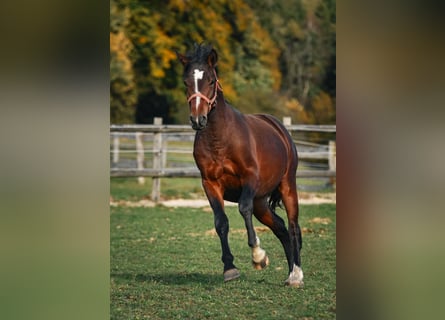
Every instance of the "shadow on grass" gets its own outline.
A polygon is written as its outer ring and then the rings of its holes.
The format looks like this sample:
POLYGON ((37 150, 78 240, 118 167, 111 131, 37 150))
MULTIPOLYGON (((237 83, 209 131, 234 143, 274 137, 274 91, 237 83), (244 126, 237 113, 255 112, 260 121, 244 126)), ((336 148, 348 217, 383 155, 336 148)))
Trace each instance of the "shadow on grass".
POLYGON ((214 285, 223 283, 223 275, 195 273, 174 273, 156 274, 140 273, 136 274, 128 273, 112 273, 111 278, 122 280, 132 281, 139 282, 147 282, 158 283, 168 285, 180 285, 197 284, 214 285))

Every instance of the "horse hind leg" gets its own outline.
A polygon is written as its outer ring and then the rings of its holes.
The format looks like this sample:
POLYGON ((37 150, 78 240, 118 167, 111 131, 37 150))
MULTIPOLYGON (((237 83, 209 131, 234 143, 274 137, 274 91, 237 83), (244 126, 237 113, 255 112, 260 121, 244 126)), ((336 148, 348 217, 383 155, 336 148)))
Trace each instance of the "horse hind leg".
POLYGON ((288 218, 288 229, 291 251, 291 259, 288 259, 289 267, 289 276, 285 283, 287 285, 295 287, 301 287, 304 285, 303 278, 303 273, 301 266, 300 251, 302 247, 302 241, 301 230, 298 221, 299 212, 298 199, 294 180, 288 187, 282 184, 280 189, 284 206, 285 206, 288 218))

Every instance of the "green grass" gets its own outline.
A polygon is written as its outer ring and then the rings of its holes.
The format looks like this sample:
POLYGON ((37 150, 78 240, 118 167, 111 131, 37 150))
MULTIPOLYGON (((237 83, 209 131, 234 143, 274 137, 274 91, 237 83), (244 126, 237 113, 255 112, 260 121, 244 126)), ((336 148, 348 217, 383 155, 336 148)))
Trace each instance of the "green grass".
MULTIPOLYGON (((303 236, 302 265, 305 276, 305 287, 299 289, 286 287, 282 284, 287 277, 287 268, 284 253, 278 240, 269 230, 258 233, 263 247, 268 253, 271 263, 264 271, 253 270, 242 218, 235 207, 227 207, 231 231, 229 239, 236 266, 241 270, 241 278, 227 283, 223 282, 220 244, 217 236, 210 232, 213 228, 213 214, 207 209, 182 208, 172 209, 160 206, 152 208, 111 207, 111 234, 111 319, 335 319, 336 301, 336 253, 335 204, 301 206, 300 224, 304 231, 303 236), (329 218, 326 225, 312 219, 317 218, 329 218)), ((284 216, 284 212, 280 210, 279 215, 284 216)))
MULTIPOLYGON (((148 177, 145 178, 145 184, 142 185, 138 183, 137 178, 134 177, 130 178, 111 178, 110 185, 110 195, 115 200, 137 201, 143 199, 150 199, 152 187, 152 179, 148 177)), ((165 178, 161 180, 161 191, 163 199, 176 198, 205 198, 205 194, 202 188, 201 179, 197 178, 165 178)))
MULTIPOLYGON (((110 181, 110 194, 113 199, 117 201, 119 200, 136 201, 143 199, 150 199, 152 187, 152 179, 148 177, 145 178, 145 184, 139 184, 136 177, 126 178, 119 178, 113 177, 110 181)), ((165 178, 161 180, 161 196, 164 199, 179 198, 206 198, 201 183, 201 179, 197 178, 165 178)), ((301 179, 297 178, 297 187, 301 183, 308 185, 318 185, 321 183, 313 179, 301 179)), ((321 188, 316 191, 318 192, 332 192, 334 188, 331 187, 327 188, 321 188)))

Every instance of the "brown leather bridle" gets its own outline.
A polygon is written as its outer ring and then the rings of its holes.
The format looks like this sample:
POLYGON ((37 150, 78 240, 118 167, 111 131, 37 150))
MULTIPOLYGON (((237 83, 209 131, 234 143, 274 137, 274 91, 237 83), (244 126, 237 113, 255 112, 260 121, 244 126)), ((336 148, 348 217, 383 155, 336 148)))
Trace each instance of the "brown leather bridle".
POLYGON ((199 92, 197 92, 191 95, 188 99, 188 103, 189 103, 194 99, 198 97, 200 97, 206 101, 210 107, 209 112, 214 106, 216 104, 217 94, 218 89, 221 91, 223 91, 221 86, 217 77, 216 71, 217 70, 213 69, 214 72, 216 85, 215 86, 213 97, 210 99, 206 96, 199 92))

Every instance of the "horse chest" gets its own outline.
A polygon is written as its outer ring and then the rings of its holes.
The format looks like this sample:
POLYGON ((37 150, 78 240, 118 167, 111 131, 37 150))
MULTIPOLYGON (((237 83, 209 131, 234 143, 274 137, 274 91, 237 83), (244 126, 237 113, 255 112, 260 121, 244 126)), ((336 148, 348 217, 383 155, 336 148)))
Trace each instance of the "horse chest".
POLYGON ((238 180, 238 174, 236 165, 231 161, 226 159, 220 160, 215 160, 211 158, 206 159, 197 159, 197 164, 200 170, 203 175, 203 177, 208 178, 213 180, 230 181, 238 180))

